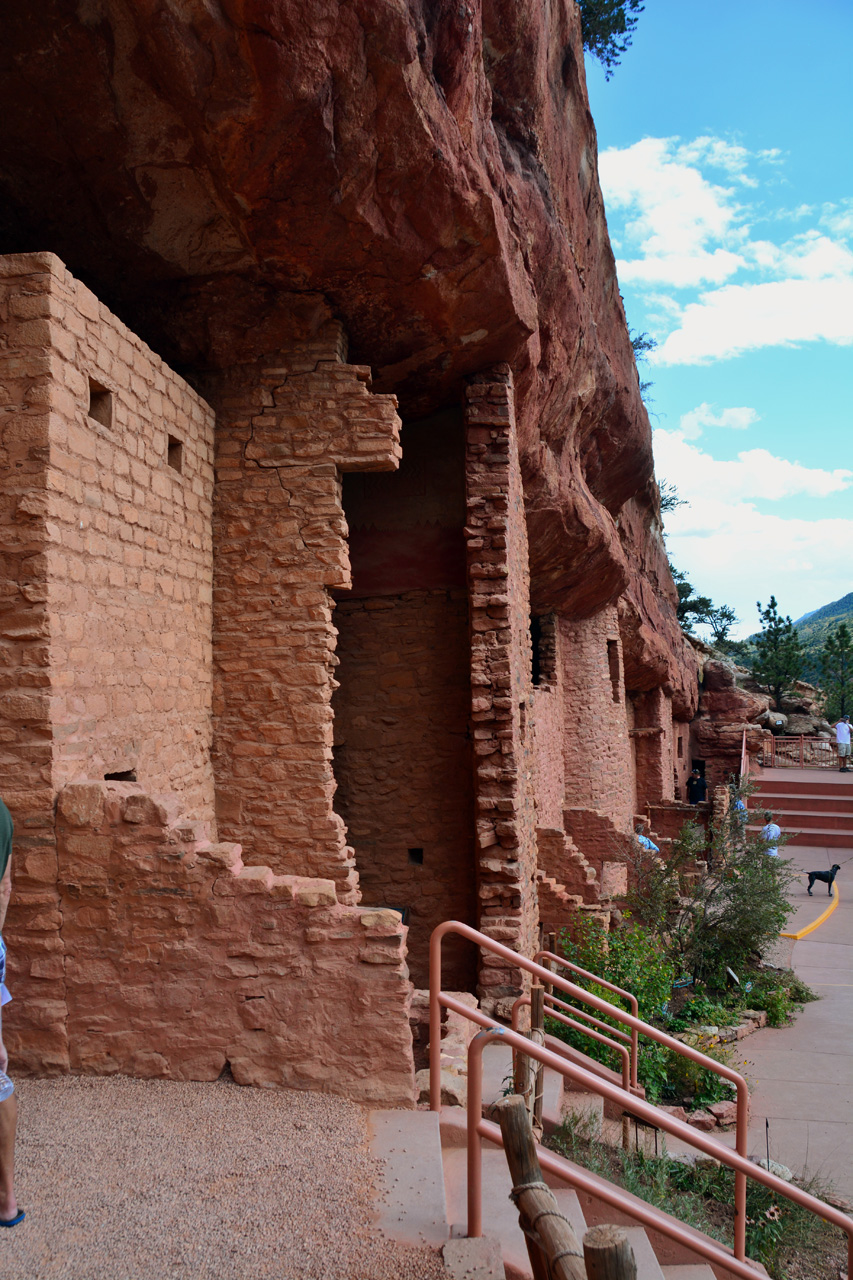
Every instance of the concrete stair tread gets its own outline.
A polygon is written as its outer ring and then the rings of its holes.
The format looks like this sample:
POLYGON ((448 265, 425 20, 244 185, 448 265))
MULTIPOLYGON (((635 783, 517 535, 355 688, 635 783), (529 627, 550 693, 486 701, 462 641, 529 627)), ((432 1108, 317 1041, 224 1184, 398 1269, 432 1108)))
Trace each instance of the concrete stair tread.
POLYGON ((439 1246, 449 1238, 449 1232, 438 1113, 432 1111, 373 1111, 369 1118, 369 1145, 371 1154, 382 1162, 376 1194, 377 1225, 386 1236, 405 1244, 439 1246))
POLYGON ((626 1231, 634 1253, 637 1272, 637 1280, 664 1280, 664 1274, 653 1249, 645 1230, 641 1227, 628 1227, 626 1231))
POLYGON ((708 1264, 681 1264, 679 1265, 666 1266, 661 1269, 665 1280, 715 1280, 714 1272, 708 1264))
MULTIPOLYGON (((509 1197, 512 1183, 504 1152, 499 1149, 483 1148, 483 1230, 486 1235, 497 1237, 500 1241, 508 1280, 528 1280, 532 1275, 524 1234, 518 1225, 518 1214, 509 1197)), ((464 1235, 467 1228, 467 1152, 460 1148, 449 1148, 443 1151, 447 1202, 453 1236, 464 1235)), ((580 1242, 586 1230, 586 1224, 576 1192, 564 1186, 552 1187, 560 1210, 571 1224, 580 1242)))
POLYGON ((853 783, 846 778, 842 781, 839 770, 829 770, 830 774, 834 775, 831 780, 822 777, 806 781, 794 779, 789 781, 784 779, 760 779, 752 797, 762 797, 774 795, 804 795, 853 797, 853 783))
MULTIPOLYGON (((512 1051, 509 1046, 498 1043, 488 1044, 483 1052, 483 1100, 484 1110, 505 1096, 507 1091, 512 1092, 512 1051)), ((546 1068, 544 1074, 543 1119, 547 1116, 549 1122, 560 1125, 562 1114, 563 1078, 559 1073, 546 1068)))

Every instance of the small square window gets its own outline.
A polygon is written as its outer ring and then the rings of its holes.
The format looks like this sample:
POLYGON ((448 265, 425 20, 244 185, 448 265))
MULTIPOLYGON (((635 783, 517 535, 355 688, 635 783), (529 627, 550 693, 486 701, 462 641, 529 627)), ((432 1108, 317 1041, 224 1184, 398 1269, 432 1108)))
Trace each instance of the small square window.
POLYGON ((168 435, 167 457, 168 465, 179 473, 182 473, 183 465, 183 443, 176 437, 168 435))
POLYGON ((90 378, 89 383, 88 407, 87 412, 89 417, 108 429, 112 429, 113 423, 113 399, 112 392, 97 382, 90 378))
POLYGON ((424 859, 424 852, 423 848, 408 848, 408 859, 411 864, 419 865, 423 865, 424 859))

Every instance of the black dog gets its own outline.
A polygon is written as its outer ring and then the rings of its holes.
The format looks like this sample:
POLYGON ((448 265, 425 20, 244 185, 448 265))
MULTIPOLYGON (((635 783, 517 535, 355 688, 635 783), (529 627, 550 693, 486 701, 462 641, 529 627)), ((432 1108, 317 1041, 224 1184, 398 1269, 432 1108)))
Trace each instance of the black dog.
POLYGON ((827 883, 828 887, 828 893, 831 897, 832 889, 832 885, 836 875, 840 868, 840 864, 836 864, 828 871, 817 871, 808 873, 808 894, 812 897, 812 888, 815 881, 827 883))

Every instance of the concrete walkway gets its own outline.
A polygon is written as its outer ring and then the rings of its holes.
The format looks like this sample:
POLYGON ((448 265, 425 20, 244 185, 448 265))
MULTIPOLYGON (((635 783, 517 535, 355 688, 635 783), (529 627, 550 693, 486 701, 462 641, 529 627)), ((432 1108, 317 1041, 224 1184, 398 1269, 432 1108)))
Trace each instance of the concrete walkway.
MULTIPOLYGON (((837 877, 841 901, 835 911, 815 932, 793 944, 792 968, 822 998, 805 1006, 790 1028, 766 1028, 742 1042, 744 1069, 752 1087, 749 1154, 765 1155, 765 1119, 770 1121, 770 1155, 797 1173, 817 1174, 833 1183, 838 1194, 853 1200, 853 850, 789 847, 786 853, 796 867, 803 871, 827 869, 837 862, 843 866, 837 877)), ((816 885, 810 899, 804 879, 800 890, 794 890, 797 912, 788 925, 788 932, 797 932, 818 918, 829 903, 825 885, 816 885)))

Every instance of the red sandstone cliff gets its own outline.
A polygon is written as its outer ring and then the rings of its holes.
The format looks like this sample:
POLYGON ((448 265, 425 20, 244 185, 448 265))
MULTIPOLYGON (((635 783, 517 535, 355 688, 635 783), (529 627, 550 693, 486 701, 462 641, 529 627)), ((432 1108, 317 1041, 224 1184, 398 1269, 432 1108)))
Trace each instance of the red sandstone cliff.
POLYGON ((685 718, 694 710, 695 663, 675 623, 674 600, 656 521, 649 424, 639 394, 596 172, 596 139, 586 96, 577 7, 566 0, 545 9, 516 0, 427 3, 416 0, 225 0, 221 6, 153 0, 38 0, 5 8, 0 46, 4 91, 0 178, 8 210, 2 232, 2 251, 52 248, 160 351, 186 371, 256 357, 291 336, 311 334, 331 311, 349 331, 352 359, 374 366, 377 391, 394 391, 409 419, 461 398, 463 378, 500 360, 513 366, 530 544, 532 610, 588 614, 620 596, 628 687, 668 686, 685 718))

